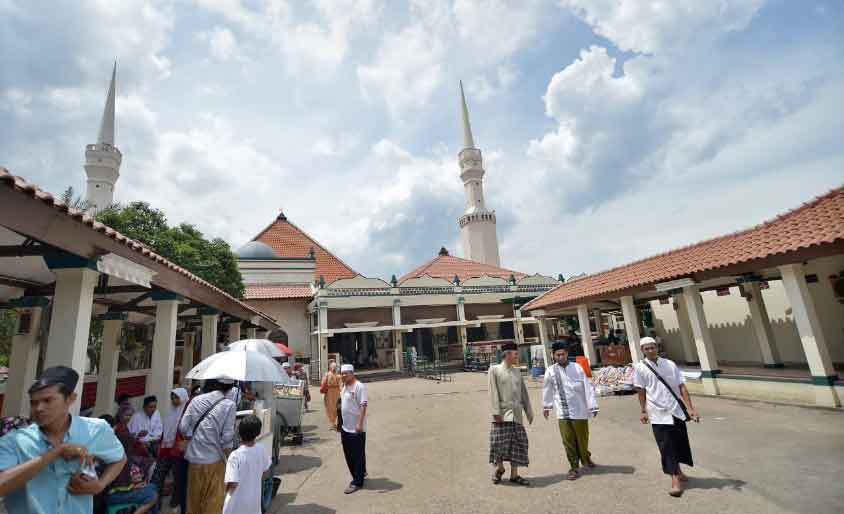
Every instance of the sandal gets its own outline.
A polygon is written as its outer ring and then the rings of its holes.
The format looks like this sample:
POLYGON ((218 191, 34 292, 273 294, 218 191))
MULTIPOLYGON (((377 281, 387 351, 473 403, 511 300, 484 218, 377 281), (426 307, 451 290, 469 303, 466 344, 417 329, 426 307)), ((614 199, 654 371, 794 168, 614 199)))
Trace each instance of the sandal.
POLYGON ((517 477, 510 477, 509 482, 514 484, 517 485, 529 487, 530 486, 530 482, 526 479, 520 476, 515 476, 517 477))
POLYGON ((576 480, 579 476, 579 475, 576 469, 570 469, 567 476, 567 480, 571 481, 576 480))
POLYGON ((505 470, 501 469, 497 469, 494 473, 492 477, 492 480, 493 484, 500 484, 503 475, 505 471, 505 470))

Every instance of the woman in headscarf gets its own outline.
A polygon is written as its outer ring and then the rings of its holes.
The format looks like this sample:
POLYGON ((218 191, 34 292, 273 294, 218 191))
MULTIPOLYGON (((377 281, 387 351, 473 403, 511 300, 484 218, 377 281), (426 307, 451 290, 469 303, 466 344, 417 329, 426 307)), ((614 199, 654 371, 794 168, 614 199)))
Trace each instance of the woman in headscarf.
POLYGON ((324 391, 323 395, 326 413, 330 427, 337 428, 337 404, 340 394, 341 382, 341 378, 337 371, 337 366, 336 362, 332 360, 329 364, 328 370, 322 380, 321 391, 324 391))
POLYGON ((172 405, 170 410, 163 420, 163 435, 154 482, 158 487, 158 491, 162 491, 166 477, 172 470, 173 474, 173 489, 169 502, 171 510, 179 507, 181 513, 186 513, 187 462, 184 458, 184 449, 181 435, 178 429, 183 413, 190 400, 188 391, 184 388, 177 388, 172 390, 170 396, 172 405))

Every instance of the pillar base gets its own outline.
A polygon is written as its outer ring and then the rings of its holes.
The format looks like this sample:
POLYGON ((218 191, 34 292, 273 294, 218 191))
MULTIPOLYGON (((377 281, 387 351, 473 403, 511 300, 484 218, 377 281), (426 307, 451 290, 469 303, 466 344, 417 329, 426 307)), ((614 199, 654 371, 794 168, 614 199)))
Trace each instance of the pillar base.
POLYGON ((773 363, 771 364, 764 364, 763 368, 776 369, 784 368, 784 363, 773 363))
POLYGON ((721 374, 723 372, 719 369, 715 369, 713 370, 701 370, 701 374, 702 378, 708 378, 713 379, 717 377, 717 375, 721 374))
POLYGON ((707 395, 716 396, 720 394, 720 390, 718 386, 717 379, 710 377, 702 377, 702 384, 704 392, 707 395))
POLYGON ((700 362, 698 361, 684 361, 685 365, 688 366, 700 366, 700 362))
MULTIPOLYGON (((815 404, 818 406, 834 408, 838 408, 842 406, 842 402, 835 388, 830 385, 825 385, 817 384, 814 386, 815 394, 815 404)), ((813 379, 817 377, 813 377, 813 379)))

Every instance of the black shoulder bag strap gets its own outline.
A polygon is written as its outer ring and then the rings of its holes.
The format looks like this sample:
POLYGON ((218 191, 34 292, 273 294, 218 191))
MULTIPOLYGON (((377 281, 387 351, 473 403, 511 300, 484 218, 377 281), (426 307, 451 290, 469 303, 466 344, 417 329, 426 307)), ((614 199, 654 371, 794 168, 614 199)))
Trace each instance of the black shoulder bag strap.
POLYGON ((688 413, 687 408, 684 403, 677 395, 662 376, 645 360, 642 360, 643 363, 656 377, 666 388, 679 405, 685 417, 684 421, 688 421, 691 419, 688 413))
POLYGON ((221 402, 226 399, 224 395, 224 397, 218 400, 205 412, 202 415, 194 425, 191 434, 191 438, 193 438, 195 434, 196 430, 201 423, 212 410, 221 402))

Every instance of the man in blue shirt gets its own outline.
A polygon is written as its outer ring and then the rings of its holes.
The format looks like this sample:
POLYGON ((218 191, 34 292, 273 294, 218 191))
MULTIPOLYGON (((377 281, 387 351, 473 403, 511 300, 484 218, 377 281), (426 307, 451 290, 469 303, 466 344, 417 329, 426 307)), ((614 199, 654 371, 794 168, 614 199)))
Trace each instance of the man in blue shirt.
POLYGON ((29 390, 33 425, 13 431, 0 439, 0 497, 4 497, 8 511, 17 514, 90 514, 93 510, 93 496, 99 493, 118 476, 126 461, 125 452, 110 426, 103 420, 86 418, 70 415, 69 408, 77 398, 75 390, 80 376, 72 369, 61 365, 44 370, 29 390), (87 472, 94 457, 107 464, 101 476, 87 472))

